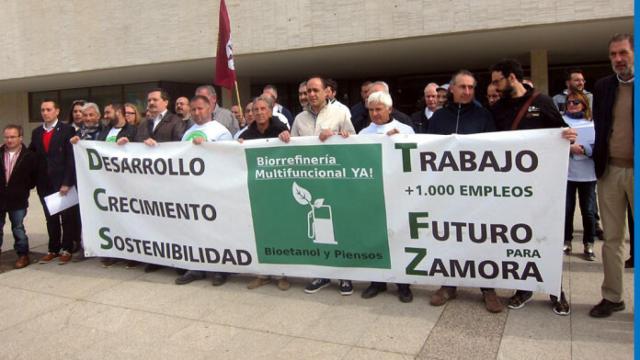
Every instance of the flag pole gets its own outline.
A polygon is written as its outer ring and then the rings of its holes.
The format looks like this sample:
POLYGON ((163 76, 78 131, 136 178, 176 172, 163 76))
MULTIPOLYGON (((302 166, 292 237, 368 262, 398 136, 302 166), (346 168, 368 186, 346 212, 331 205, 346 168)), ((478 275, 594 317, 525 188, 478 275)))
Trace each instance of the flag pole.
MULTIPOLYGON (((240 113, 242 118, 244 118, 243 108, 243 104, 241 103, 238 86, 237 80, 234 80, 235 90, 236 97, 240 113)), ((246 118, 245 121, 246 123, 246 118)))

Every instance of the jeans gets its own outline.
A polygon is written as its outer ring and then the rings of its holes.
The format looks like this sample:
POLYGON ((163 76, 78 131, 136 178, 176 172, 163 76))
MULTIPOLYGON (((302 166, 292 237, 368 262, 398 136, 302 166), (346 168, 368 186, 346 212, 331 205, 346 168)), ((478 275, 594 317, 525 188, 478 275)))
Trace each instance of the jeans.
POLYGON ((2 246, 3 234, 3 229, 5 222, 6 214, 8 213, 12 231, 15 242, 14 243, 14 249, 18 256, 23 256, 28 254, 29 250, 28 239, 23 222, 24 219, 27 213, 27 208, 23 209, 6 211, 0 211, 0 247, 2 246))
POLYGON ((567 181, 566 205, 565 220, 565 233, 564 242, 571 242, 573 235, 573 221, 576 202, 576 190, 578 193, 579 204, 582 215, 582 222, 584 231, 583 236, 583 244, 594 243, 595 227, 595 220, 594 211, 596 182, 583 182, 567 181))

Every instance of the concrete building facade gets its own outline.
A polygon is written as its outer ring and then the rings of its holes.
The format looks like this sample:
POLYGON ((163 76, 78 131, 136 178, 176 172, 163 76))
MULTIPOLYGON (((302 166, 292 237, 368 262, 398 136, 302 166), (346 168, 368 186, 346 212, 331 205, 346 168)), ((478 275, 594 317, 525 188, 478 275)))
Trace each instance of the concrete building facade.
MULTIPOLYGON (((613 33, 633 31, 633 2, 627 0, 499 1, 354 0, 333 1, 319 0, 271 0, 251 1, 227 0, 241 97, 247 100, 265 83, 287 84, 282 97, 285 104, 295 104, 296 83, 312 74, 323 74, 339 80, 347 100, 356 102, 357 86, 362 79, 390 79, 394 97, 418 98, 422 88, 430 78, 443 79, 460 68, 483 71, 500 58, 513 57, 524 63, 537 88, 546 93, 559 87, 548 74, 563 67, 575 64, 592 69, 593 78, 588 78, 587 89, 597 76, 607 74, 607 41, 613 33)), ((144 86, 128 91, 127 85, 177 83, 184 89, 190 84, 211 83, 214 75, 219 0, 165 1, 32 0, 2 1, 0 24, 2 52, 0 56, 0 125, 15 121, 31 129, 40 120, 31 103, 46 92, 67 98, 75 94, 91 96, 101 92, 120 91, 120 97, 127 98, 143 92, 144 86)), ((222 96, 225 107, 231 103, 225 91, 222 96)), ((404 100, 405 106, 411 106, 413 102, 404 100)))

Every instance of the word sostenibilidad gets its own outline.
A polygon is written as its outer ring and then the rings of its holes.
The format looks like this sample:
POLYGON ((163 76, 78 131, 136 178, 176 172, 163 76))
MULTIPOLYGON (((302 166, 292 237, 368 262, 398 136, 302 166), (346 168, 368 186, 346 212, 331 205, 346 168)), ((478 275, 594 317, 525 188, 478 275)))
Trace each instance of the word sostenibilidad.
POLYGON ((118 235, 114 236, 110 236, 110 229, 106 227, 102 227, 99 231, 99 236, 102 242, 100 246, 102 250, 109 250, 114 249, 121 252, 185 262, 246 266, 252 263, 251 252, 241 249, 220 249, 205 247, 196 247, 188 245, 139 239, 124 237, 118 235))
POLYGON ((203 174, 205 170, 205 163, 203 159, 199 158, 193 158, 189 160, 180 158, 176 159, 170 158, 142 158, 112 157, 102 156, 99 152, 94 149, 87 149, 89 170, 102 170, 110 172, 121 173, 151 175, 193 176, 199 176, 203 174))

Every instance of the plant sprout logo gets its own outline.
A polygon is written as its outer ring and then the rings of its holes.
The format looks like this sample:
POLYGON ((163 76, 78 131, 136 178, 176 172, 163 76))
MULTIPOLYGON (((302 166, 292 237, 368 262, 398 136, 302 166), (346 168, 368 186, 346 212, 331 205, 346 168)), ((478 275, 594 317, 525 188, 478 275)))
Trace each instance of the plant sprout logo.
POLYGON ((191 141, 196 138, 202 138, 206 141, 208 141, 207 135, 202 131, 200 130, 195 130, 188 134, 185 140, 183 141, 191 141))
POLYGON ((309 239, 313 239, 313 242, 319 244, 338 244, 335 240, 331 206, 327 205, 324 205, 324 199, 317 199, 312 202, 312 197, 310 192, 300 186, 295 182, 293 182, 292 191, 294 199, 301 205, 307 205, 311 208, 307 215, 308 234, 307 234, 309 239))

